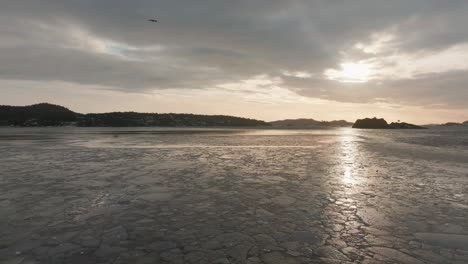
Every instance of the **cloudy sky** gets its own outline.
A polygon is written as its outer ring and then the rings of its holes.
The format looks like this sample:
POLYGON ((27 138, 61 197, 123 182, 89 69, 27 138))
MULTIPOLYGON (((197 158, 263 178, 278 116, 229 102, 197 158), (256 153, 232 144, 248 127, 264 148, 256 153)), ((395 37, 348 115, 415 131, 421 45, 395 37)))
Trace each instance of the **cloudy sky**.
POLYGON ((425 123, 468 120, 468 1, 464 0, 267 0, 198 0, 160 0, 0 0, 0 104, 22 105, 40 102, 57 103, 83 113, 123 110, 150 112, 186 112, 208 114, 226 114, 270 120, 307 117, 321 120, 342 119, 351 120, 367 116, 380 116, 392 122, 399 119, 420 124, 425 123), (147 22, 151 18, 158 18, 158 23, 147 22))

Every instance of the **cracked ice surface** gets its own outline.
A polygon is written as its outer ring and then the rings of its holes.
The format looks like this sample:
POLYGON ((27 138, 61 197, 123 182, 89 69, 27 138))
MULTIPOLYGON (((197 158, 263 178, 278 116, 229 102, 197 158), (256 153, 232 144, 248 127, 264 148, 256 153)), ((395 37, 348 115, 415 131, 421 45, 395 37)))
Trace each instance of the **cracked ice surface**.
POLYGON ((265 130, 94 128, 1 128, 0 136, 0 263, 360 263, 468 263, 468 130, 386 131, 367 131, 347 129, 321 130, 265 130))

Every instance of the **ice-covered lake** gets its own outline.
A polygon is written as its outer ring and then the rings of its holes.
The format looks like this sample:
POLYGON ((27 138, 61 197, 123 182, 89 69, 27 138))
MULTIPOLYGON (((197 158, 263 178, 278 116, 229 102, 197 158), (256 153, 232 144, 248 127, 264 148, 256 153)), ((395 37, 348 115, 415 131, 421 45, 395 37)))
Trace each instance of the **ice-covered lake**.
POLYGON ((0 128, 0 263, 324 263, 468 263, 468 129, 390 130, 359 130, 347 129, 297 130, 119 128, 0 128))

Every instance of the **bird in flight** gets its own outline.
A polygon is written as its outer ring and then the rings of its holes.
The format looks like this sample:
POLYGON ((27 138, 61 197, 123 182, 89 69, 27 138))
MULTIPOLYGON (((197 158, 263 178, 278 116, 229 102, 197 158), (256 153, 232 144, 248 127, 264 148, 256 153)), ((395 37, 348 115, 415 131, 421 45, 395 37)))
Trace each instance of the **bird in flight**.
POLYGON ((157 22, 159 22, 155 19, 149 19, 148 21, 156 23, 157 22))

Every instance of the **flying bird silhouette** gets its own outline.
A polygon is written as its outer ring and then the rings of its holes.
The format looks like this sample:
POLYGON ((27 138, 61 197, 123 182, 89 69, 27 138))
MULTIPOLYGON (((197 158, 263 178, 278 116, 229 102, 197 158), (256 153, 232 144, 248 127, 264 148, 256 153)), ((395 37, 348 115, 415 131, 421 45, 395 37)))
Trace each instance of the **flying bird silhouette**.
POLYGON ((148 21, 156 23, 157 22, 159 22, 155 19, 149 19, 148 21))

